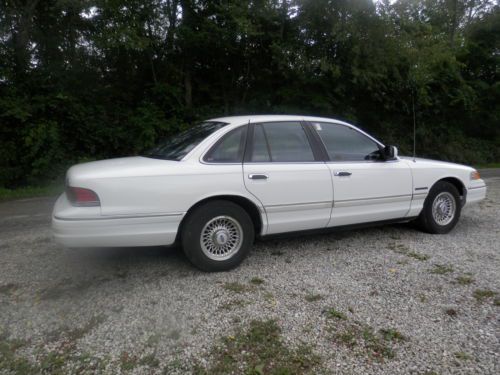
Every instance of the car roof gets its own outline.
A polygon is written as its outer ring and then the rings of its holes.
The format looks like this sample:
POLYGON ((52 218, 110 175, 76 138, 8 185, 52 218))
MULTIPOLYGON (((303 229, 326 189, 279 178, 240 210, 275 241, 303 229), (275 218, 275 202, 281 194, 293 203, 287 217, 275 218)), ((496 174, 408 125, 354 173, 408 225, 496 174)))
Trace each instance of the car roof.
POLYGON ((234 125, 240 125, 245 123, 249 123, 273 121, 322 121, 333 122, 350 126, 354 125, 332 118, 298 115, 242 115, 240 116, 231 116, 214 118, 207 121, 221 122, 225 122, 234 125))

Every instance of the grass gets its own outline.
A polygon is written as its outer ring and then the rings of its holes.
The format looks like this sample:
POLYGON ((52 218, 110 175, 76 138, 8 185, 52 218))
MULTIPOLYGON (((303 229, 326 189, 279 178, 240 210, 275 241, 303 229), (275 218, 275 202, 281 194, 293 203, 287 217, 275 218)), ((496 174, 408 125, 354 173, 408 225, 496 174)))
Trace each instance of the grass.
POLYGON ((481 303, 490 298, 496 297, 497 293, 491 290, 487 289, 476 289, 473 293, 474 299, 475 297, 477 301, 481 303))
POLYGON ((468 354, 464 352, 460 351, 461 352, 455 352, 454 355, 457 359, 462 360, 469 360, 473 358, 468 354))
POLYGON ((436 264, 433 269, 430 270, 430 273, 435 274, 439 274, 441 275, 453 272, 453 267, 448 265, 442 265, 436 264))
POLYGON ((235 293, 243 293, 247 291, 248 289, 249 288, 245 285, 238 282, 226 282, 223 286, 224 289, 235 293))
POLYGON ((257 277, 253 277, 250 281, 251 284, 256 285, 262 285, 265 281, 261 278, 257 277))
POLYGON ((220 345, 213 348, 210 362, 207 368, 197 367, 195 373, 199 375, 218 374, 250 374, 254 375, 265 374, 285 375, 290 374, 315 374, 321 364, 320 358, 315 354, 310 346, 302 345, 294 349, 286 346, 282 339, 281 330, 276 321, 272 320, 261 321, 253 320, 246 329, 240 329, 232 336, 225 337, 220 345))
POLYGON ((333 308, 331 308, 327 310, 326 311, 327 318, 339 319, 340 320, 345 320, 347 319, 345 315, 345 314, 342 313, 338 311, 333 308))
POLYGON ((335 333, 334 338, 338 343, 346 346, 358 352, 362 352, 370 358, 382 361, 386 359, 391 359, 395 357, 395 353, 393 348, 393 344, 398 341, 407 341, 406 337, 398 331, 392 328, 382 329, 377 332, 372 327, 356 323, 349 324, 335 333))
POLYGON ((28 198, 44 196, 54 196, 62 192, 64 188, 62 184, 58 182, 42 186, 30 186, 13 189, 8 189, 0 186, 0 201, 9 200, 28 198))
POLYGON ((457 283, 461 285, 468 285, 473 283, 474 281, 474 280, 470 274, 464 274, 466 275, 462 275, 456 278, 457 283))
POLYGON ((229 311, 232 310, 243 307, 249 304, 250 303, 246 301, 241 299, 235 299, 222 304, 220 307, 220 309, 229 311))
POLYGON ((421 254, 410 250, 406 245, 402 244, 397 244, 393 243, 388 245, 388 248, 393 251, 399 254, 401 254, 420 261, 425 261, 429 259, 430 258, 429 256, 425 254, 421 254))
POLYGON ((324 298, 323 295, 319 294, 310 293, 305 296, 305 300, 308 302, 316 302, 323 299, 324 298))
POLYGON ((67 339, 62 341, 58 349, 47 352, 40 352, 37 356, 37 363, 33 363, 27 359, 17 354, 17 350, 22 348, 28 344, 28 342, 14 339, 8 339, 5 334, 0 334, 0 370, 17 375, 45 374, 62 375, 68 373, 65 366, 70 364, 78 374, 82 371, 86 373, 102 373, 106 365, 106 360, 94 357, 84 353, 79 353, 75 348, 75 342, 67 339))
POLYGON ((429 259, 429 256, 424 254, 420 254, 412 251, 407 253, 407 256, 411 257, 420 261, 425 261, 429 259))

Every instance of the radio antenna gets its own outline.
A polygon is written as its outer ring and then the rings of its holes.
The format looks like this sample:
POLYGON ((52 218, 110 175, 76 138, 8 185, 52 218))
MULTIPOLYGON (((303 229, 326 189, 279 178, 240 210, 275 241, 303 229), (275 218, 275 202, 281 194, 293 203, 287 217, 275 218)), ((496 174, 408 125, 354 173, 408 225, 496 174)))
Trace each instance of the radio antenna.
POLYGON ((414 92, 412 89, 412 95, 411 93, 412 98, 412 102, 413 120, 413 160, 415 163, 416 155, 416 118, 415 109, 414 96, 414 92))

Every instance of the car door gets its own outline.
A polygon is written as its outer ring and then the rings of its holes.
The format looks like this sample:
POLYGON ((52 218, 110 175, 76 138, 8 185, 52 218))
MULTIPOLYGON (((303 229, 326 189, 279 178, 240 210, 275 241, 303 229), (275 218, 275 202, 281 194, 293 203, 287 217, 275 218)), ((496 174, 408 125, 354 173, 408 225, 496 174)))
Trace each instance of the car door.
POLYGON ((332 181, 329 169, 321 159, 317 151, 312 146, 312 133, 304 128, 300 121, 288 121, 251 124, 249 130, 249 140, 243 168, 243 176, 246 189, 262 203, 267 215, 268 226, 266 234, 321 228, 325 228, 329 221, 333 198, 332 181))
POLYGON ((411 171, 408 165, 398 159, 385 161, 380 159, 380 144, 357 129, 343 124, 320 122, 312 122, 312 129, 318 134, 326 149, 329 160, 327 164, 333 179, 334 201, 331 217, 328 226, 336 226, 379 221, 402 218, 406 216, 410 207, 412 196, 412 178, 411 171))

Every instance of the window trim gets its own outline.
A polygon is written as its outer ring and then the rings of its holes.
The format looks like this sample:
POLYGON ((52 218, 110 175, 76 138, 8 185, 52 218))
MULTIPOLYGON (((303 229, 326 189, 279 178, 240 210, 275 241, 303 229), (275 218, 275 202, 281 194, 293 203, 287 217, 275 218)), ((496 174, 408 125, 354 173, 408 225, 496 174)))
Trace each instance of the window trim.
POLYGON ((244 124, 236 127, 226 132, 219 137, 203 154, 200 158, 200 162, 204 164, 219 165, 240 165, 243 163, 246 153, 248 142, 249 133, 248 124, 244 124), (229 136, 234 132, 238 131, 243 128, 243 135, 240 140, 240 145, 243 149, 243 152, 241 154, 240 160, 236 162, 234 161, 229 162, 217 161, 207 161, 205 158, 229 136))
MULTIPOLYGON (((371 136, 357 128, 353 126, 342 123, 330 121, 307 121, 308 126, 315 135, 315 139, 317 142, 319 147, 323 150, 324 160, 327 163, 370 163, 389 162, 389 160, 344 160, 340 161, 332 160, 331 159, 328 153, 328 150, 323 140, 315 128, 313 124, 314 122, 341 126, 346 127, 373 141, 378 147, 381 152, 385 146, 380 142, 371 136)), ((399 159, 395 159, 397 160, 392 161, 399 161, 399 159)))
MULTIPOLYGON (((247 124, 249 127, 247 133, 247 141, 245 149, 245 153, 243 159, 243 164, 316 164, 325 162, 321 153, 318 149, 318 144, 314 137, 310 132, 307 122, 300 120, 280 120, 278 121, 261 121, 247 124), (294 162, 290 161, 283 162, 271 161, 265 161, 267 162, 260 161, 256 162, 251 160, 253 148, 254 131, 255 125, 262 125, 272 123, 289 123, 294 122, 300 124, 305 134, 314 157, 315 161, 298 161, 294 162)), ((267 143, 267 136, 266 141, 267 143)))

